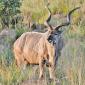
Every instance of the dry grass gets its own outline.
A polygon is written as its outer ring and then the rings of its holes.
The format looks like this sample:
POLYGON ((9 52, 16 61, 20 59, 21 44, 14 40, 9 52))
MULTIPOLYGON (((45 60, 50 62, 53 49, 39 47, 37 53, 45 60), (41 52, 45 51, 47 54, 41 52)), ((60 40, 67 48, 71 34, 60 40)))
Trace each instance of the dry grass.
MULTIPOLYGON (((50 2, 50 6, 49 6, 53 14, 56 13, 60 13, 64 15, 71 9, 78 6, 81 6, 81 10, 75 13, 74 12, 72 23, 74 24, 69 27, 68 28, 63 34, 63 35, 65 39, 66 44, 62 51, 61 56, 59 59, 56 70, 56 77, 60 80, 60 84, 63 85, 85 85, 85 0, 53 0, 49 0, 50 2)), ((17 85, 22 83, 22 85, 24 84, 25 85, 27 84, 28 85, 30 79, 31 85, 33 84, 38 85, 39 81, 35 79, 39 79, 38 78, 39 71, 35 69, 37 68, 36 67, 30 66, 27 67, 25 71, 22 71, 16 67, 14 60, 11 61, 12 62, 7 64, 5 61, 10 61, 10 59, 8 58, 13 58, 10 51, 6 54, 0 55, 0 85, 17 85)), ((45 6, 44 0, 23 0, 24 2, 22 4, 21 10, 23 15, 26 16, 28 16, 30 13, 31 19, 32 20, 34 20, 40 23, 43 23, 46 18, 47 18, 48 14, 48 12, 45 6)), ((54 85, 52 81, 50 84, 49 79, 48 71, 46 68, 45 80, 44 85, 54 85)), ((40 84, 41 85, 41 81, 40 84)))

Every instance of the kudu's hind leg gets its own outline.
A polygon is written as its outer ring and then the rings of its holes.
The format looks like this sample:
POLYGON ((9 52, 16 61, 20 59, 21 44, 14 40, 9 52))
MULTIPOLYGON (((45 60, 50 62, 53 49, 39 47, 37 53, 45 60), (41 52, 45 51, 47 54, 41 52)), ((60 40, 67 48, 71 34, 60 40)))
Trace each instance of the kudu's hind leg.
POLYGON ((25 70, 27 63, 27 61, 25 60, 23 56, 17 53, 18 54, 15 54, 16 65, 21 69, 25 70))

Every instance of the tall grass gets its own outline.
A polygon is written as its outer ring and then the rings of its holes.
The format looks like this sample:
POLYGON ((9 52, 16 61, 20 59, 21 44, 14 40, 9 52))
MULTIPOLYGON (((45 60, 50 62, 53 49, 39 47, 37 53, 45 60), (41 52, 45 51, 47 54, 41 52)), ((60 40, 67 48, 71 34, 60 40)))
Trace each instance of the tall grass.
POLYGON ((61 53, 61 57, 60 57, 58 62, 59 66, 59 67, 63 72, 64 76, 62 76, 61 81, 62 79, 61 83, 62 81, 62 85, 84 85, 85 83, 85 73, 84 75, 85 71, 85 61, 84 63, 85 59, 85 37, 84 39, 85 32, 85 28, 84 30, 85 26, 81 24, 83 24, 83 22, 80 22, 78 25, 70 27, 72 29, 68 29, 64 34, 64 39, 66 40, 65 45, 66 46, 62 49, 61 53), (74 28, 75 26, 75 30, 74 32, 74 28))
MULTIPOLYGON (((65 45, 63 49, 62 48, 61 56, 59 58, 58 63, 56 69, 56 76, 60 81, 61 85, 85 85, 85 6, 85 0, 49 0, 50 5, 49 6, 50 10, 51 9, 52 14, 56 14, 55 13, 66 15, 68 11, 75 7, 80 6, 81 6, 81 10, 73 14, 72 21, 72 25, 68 27, 62 35, 63 35, 65 41, 65 45)), ((38 78, 39 71, 32 67, 33 66, 28 66, 26 70, 24 71, 23 71, 16 66, 13 54, 12 53, 12 49, 8 49, 2 54, 0 54, 0 84, 3 85, 17 85, 21 83, 22 81, 33 78, 33 77, 38 78)), ((43 23, 48 16, 48 11, 45 7, 45 3, 47 3, 47 0, 46 2, 43 0, 23 0, 21 8, 21 11, 24 17, 26 17, 26 20, 29 21, 37 21, 39 23, 43 23), (30 19, 29 19, 28 15, 29 16, 30 14, 30 19)), ((19 37, 23 32, 26 32, 26 30, 22 29, 16 29, 16 32, 19 37)), ((47 76, 45 80, 47 82, 46 85, 53 85, 53 83, 47 83, 50 81, 46 80, 49 78, 48 71, 46 68, 46 73, 45 75, 47 76)))
POLYGON ((68 11, 78 6, 79 6, 83 5, 81 4, 85 2, 82 0, 74 0, 76 1, 72 0, 61 0, 63 1, 59 0, 32 0, 34 1, 30 0, 29 1, 27 0, 23 0, 22 3, 22 5, 20 9, 21 9, 22 14, 25 18, 25 22, 28 21, 35 21, 39 23, 43 23, 46 19, 48 16, 48 11, 45 7, 47 3, 50 3, 49 7, 52 13, 53 14, 57 13, 61 13, 65 15, 69 12, 68 11))

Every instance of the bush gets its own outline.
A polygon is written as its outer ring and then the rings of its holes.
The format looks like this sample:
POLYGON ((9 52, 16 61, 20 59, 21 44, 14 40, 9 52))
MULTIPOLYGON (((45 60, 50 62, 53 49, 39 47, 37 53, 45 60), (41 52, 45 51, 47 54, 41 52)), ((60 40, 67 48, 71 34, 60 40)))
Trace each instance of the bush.
POLYGON ((23 33, 28 31, 29 29, 24 27, 22 28, 16 28, 15 31, 16 29, 16 34, 17 38, 21 36, 22 33, 23 35, 23 33))

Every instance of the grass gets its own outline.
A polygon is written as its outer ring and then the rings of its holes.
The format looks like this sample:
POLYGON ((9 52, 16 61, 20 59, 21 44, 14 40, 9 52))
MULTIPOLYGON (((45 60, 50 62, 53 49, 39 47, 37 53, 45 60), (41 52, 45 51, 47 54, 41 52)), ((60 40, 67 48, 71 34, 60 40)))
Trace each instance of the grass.
MULTIPOLYGON (((65 35, 63 36, 66 42, 65 44, 66 44, 64 48, 63 48, 61 52, 61 56, 59 58, 58 63, 56 69, 56 76, 60 81, 61 85, 84 85, 85 83, 85 62, 84 64, 85 58, 85 38, 84 40, 85 31, 84 26, 82 24, 83 22, 77 25, 77 31, 75 32, 74 33, 73 26, 68 27, 68 28, 63 34, 65 35), (82 31, 83 30, 83 33, 82 31)), ((21 82, 26 80, 29 79, 38 79, 39 70, 36 70, 36 69, 35 65, 34 67, 32 66, 28 66, 25 71, 20 70, 15 64, 14 57, 13 59, 12 51, 10 50, 7 51, 3 53, 5 54, 0 55, 0 83, 2 85, 17 85, 21 83, 21 82)), ((46 70, 45 77, 45 84, 43 85, 54 85, 53 82, 51 84, 48 80, 49 76, 48 74, 48 70, 46 68, 45 72, 46 70)))
POLYGON ((67 81, 70 83, 67 85, 84 85, 85 83, 85 79, 84 81, 85 77, 85 73, 84 75, 85 70, 85 66, 84 62, 85 58, 84 57, 85 55, 84 50, 85 52, 85 47, 83 45, 84 41, 83 43, 75 40, 70 40, 63 50, 62 51, 61 58, 60 59, 63 65, 62 66, 63 71, 65 72, 65 77, 66 75, 67 81))
MULTIPOLYGON (((22 3, 22 4, 21 8, 20 8, 23 15, 24 16, 28 16, 28 15, 30 16, 26 19, 24 20, 27 21, 25 20, 30 21, 34 21, 39 23, 43 23, 46 19, 48 16, 48 11, 45 7, 45 6, 48 2, 50 4, 49 7, 52 13, 53 14, 57 13, 61 13, 65 15, 69 12, 67 11, 69 11, 74 8, 80 6, 82 6, 82 1, 84 4, 85 1, 81 0, 74 0, 76 1, 72 0, 61 0, 63 1, 59 0, 61 1, 55 0, 48 0, 50 1, 44 0, 39 0, 41 1, 37 0, 31 1, 32 0, 27 1, 29 0, 24 0, 22 3), (32 20, 29 20, 30 19, 32 20)), ((77 17, 79 16, 77 15, 76 15, 77 17)))
MULTIPOLYGON (((60 81, 61 85, 85 85, 85 15, 85 0, 61 0, 63 1, 55 0, 48 0, 50 1, 50 5, 49 7, 51 10, 52 14, 59 13, 66 15, 69 10, 77 6, 81 6, 81 9, 73 14, 72 17, 72 25, 71 25, 67 28, 66 29, 63 34, 63 37, 65 41, 65 45, 66 44, 62 50, 61 55, 59 58, 58 63, 56 69, 56 76, 60 81)), ((7 49, 3 54, 0 54, 0 85, 17 85, 21 83, 21 82, 25 80, 34 78, 38 78, 39 70, 36 70, 36 67, 30 66, 27 67, 25 71, 22 71, 18 68, 17 67, 15 63, 14 57, 11 49, 7 49)), ((31 16, 31 20, 37 21, 39 23, 43 23, 47 17, 48 15, 48 11, 45 7, 45 3, 44 0, 37 0, 31 1, 33 0, 23 0, 22 7, 21 5, 21 10, 23 15, 26 16, 30 15, 31 16)), ((48 79, 49 77, 47 68, 46 67, 45 79, 46 85, 53 85, 53 81, 52 83, 49 83, 48 79)), ((24 29, 25 27, 24 28, 20 29, 22 28, 16 29, 17 36, 20 36, 22 33, 28 31, 24 29)), ((26 20, 28 20, 27 18, 26 20)), ((8 40, 7 38, 6 40, 8 40)))

